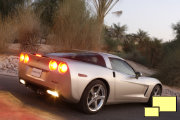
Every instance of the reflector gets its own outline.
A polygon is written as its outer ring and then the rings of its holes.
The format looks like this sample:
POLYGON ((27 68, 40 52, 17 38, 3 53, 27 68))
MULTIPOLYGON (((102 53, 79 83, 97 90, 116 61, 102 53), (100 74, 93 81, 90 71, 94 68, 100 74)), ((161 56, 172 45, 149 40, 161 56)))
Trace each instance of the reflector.
POLYGON ((42 57, 42 55, 38 54, 35 55, 38 57, 42 57))

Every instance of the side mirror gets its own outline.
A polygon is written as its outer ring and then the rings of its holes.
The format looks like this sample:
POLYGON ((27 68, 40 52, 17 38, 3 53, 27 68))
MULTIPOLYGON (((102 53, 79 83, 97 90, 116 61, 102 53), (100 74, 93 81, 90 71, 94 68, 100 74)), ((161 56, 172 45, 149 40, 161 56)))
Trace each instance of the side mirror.
POLYGON ((136 74, 136 77, 137 79, 142 76, 142 73, 138 72, 134 73, 136 74))

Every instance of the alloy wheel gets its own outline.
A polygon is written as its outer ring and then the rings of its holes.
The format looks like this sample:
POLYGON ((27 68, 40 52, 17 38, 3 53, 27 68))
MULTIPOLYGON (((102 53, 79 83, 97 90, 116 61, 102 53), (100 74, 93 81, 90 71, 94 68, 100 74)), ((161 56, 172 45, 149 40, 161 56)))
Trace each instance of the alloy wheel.
POLYGON ((99 110, 103 105, 105 101, 105 90, 104 86, 100 84, 95 84, 97 85, 94 85, 91 89, 88 94, 87 101, 87 105, 89 109, 89 110, 94 112, 99 110))
POLYGON ((154 89, 153 94, 153 96, 161 96, 161 88, 158 86, 157 85, 154 89))

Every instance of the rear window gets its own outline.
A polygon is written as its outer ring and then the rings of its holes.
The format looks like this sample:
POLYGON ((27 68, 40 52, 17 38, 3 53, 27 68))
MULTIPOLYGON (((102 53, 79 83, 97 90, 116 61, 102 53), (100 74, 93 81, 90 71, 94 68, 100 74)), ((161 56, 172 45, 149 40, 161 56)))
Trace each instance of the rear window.
POLYGON ((106 65, 104 59, 101 55, 94 53, 52 53, 47 55, 51 56, 55 56, 63 58, 71 59, 80 61, 93 64, 101 66, 106 67, 106 65))

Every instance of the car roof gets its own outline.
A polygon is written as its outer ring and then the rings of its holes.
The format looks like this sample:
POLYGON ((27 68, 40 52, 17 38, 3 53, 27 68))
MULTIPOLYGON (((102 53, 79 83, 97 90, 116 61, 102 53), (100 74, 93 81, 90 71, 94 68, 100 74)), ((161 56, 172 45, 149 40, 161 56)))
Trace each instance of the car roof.
POLYGON ((111 58, 115 58, 119 59, 124 60, 124 59, 118 56, 112 54, 101 52, 98 53, 103 56, 107 56, 109 58, 110 57, 111 58))
POLYGON ((108 57, 115 58, 119 59, 124 60, 124 59, 118 56, 112 54, 101 52, 92 51, 82 50, 74 49, 72 50, 66 50, 58 51, 54 53, 50 53, 52 56, 52 54, 56 56, 57 55, 58 57, 59 54, 66 53, 64 54, 68 53, 71 54, 72 53, 73 54, 74 53, 87 54, 85 53, 90 54, 98 54, 104 57, 108 57))

